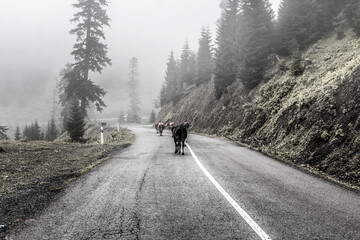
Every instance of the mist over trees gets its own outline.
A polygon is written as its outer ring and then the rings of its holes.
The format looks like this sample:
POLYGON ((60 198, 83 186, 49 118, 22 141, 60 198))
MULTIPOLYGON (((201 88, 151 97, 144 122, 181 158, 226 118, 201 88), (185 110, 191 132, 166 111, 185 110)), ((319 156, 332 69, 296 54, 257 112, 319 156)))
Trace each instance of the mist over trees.
POLYGON ((128 112, 127 121, 129 123, 140 123, 140 110, 139 103, 140 105, 139 88, 139 71, 138 60, 135 56, 130 60, 129 67, 129 73, 128 90, 130 102, 130 108, 128 112))
MULTIPOLYGON (((204 28, 201 30, 198 51, 195 64, 195 75, 189 74, 189 61, 190 51, 188 42, 184 45, 180 60, 176 61, 172 51, 168 59, 165 80, 159 95, 160 106, 171 103, 175 104, 185 92, 184 87, 194 84, 198 86, 209 81, 213 78, 216 99, 220 99, 223 94, 227 92, 227 88, 236 81, 241 82, 245 89, 250 90, 259 85, 265 79, 265 71, 272 58, 289 57, 293 60, 290 69, 293 76, 299 76, 305 71, 301 51, 310 46, 334 29, 342 22, 346 21, 351 29, 360 37, 360 2, 355 0, 340 1, 334 0, 282 0, 278 12, 278 17, 276 21, 269 0, 224 0, 220 2, 221 15, 217 25, 214 60, 212 57, 212 46, 210 32, 204 28), (343 11, 343 16, 339 15, 343 11)), ((344 35, 343 30, 338 28, 338 36, 344 35)), ((283 71, 288 71, 287 67, 279 64, 283 71)))

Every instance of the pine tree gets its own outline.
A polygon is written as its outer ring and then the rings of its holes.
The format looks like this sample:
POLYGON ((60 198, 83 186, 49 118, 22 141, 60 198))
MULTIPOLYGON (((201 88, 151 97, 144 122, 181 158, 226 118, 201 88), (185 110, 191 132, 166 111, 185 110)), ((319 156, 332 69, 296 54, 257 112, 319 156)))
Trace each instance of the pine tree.
POLYGON ((106 92, 100 87, 94 84, 90 78, 89 80, 89 72, 101 72, 106 65, 111 65, 111 60, 107 56, 108 46, 102 43, 101 44, 101 39, 105 40, 105 35, 103 31, 104 26, 109 26, 110 19, 107 14, 106 10, 104 8, 108 6, 108 2, 105 0, 78 0, 78 3, 73 4, 74 8, 79 9, 79 10, 71 21, 76 23, 76 27, 69 32, 77 36, 77 41, 71 54, 73 55, 76 62, 72 65, 71 73, 68 77, 70 81, 69 86, 64 90, 67 94, 67 100, 75 96, 80 100, 82 112, 86 117, 86 110, 90 105, 93 101, 98 111, 101 111, 106 106, 102 99, 106 92))
POLYGON ((192 55, 191 57, 192 54, 189 47, 188 41, 186 41, 183 47, 183 50, 181 55, 180 64, 180 76, 178 84, 178 89, 183 89, 192 84, 194 80, 191 69, 192 69, 192 65, 193 63, 191 59, 192 55))
POLYGON ((45 140, 48 141, 54 141, 57 137, 58 133, 56 125, 55 120, 53 117, 48 124, 45 136, 45 140))
POLYGON ((0 126, 0 140, 7 140, 8 138, 6 133, 8 129, 6 126, 0 126))
POLYGON ((169 56, 167 64, 166 62, 167 68, 165 77, 165 81, 162 87, 160 94, 160 105, 162 106, 172 101, 172 97, 174 96, 178 89, 179 73, 178 68, 178 64, 175 58, 173 51, 172 50, 169 56))
POLYGON ((166 90, 166 83, 163 83, 162 87, 161 88, 160 93, 158 98, 160 103, 160 107, 162 107, 166 104, 170 102, 168 98, 168 94, 166 90))
POLYGON ((200 84, 209 82, 211 79, 213 69, 212 68, 213 62, 212 47, 211 42, 212 44, 211 36, 209 28, 207 28, 203 27, 201 31, 201 37, 199 40, 199 49, 196 63, 196 67, 195 82, 198 87, 200 84))
POLYGON ((149 122, 150 124, 151 122, 151 124, 155 122, 156 118, 156 115, 154 110, 153 109, 150 115, 149 122))
POLYGON ((268 57, 272 50, 272 43, 273 39, 272 34, 274 30, 273 21, 273 13, 270 4, 268 0, 241 0, 241 14, 239 18, 240 19, 239 32, 241 41, 240 45, 240 51, 241 60, 239 70, 239 78, 243 84, 247 89, 251 89, 258 85, 263 79, 268 57))
POLYGON ((140 123, 140 115, 139 117, 140 110, 139 105, 140 103, 138 90, 139 84, 138 78, 139 74, 138 59, 134 56, 130 61, 129 67, 130 69, 129 76, 128 89, 130 100, 130 108, 128 112, 128 117, 127 121, 131 123, 140 123))
POLYGON ((17 142, 18 141, 21 139, 20 127, 18 126, 17 125, 15 134, 14 138, 17 142))
POLYGON ((223 11, 220 19, 218 23, 217 32, 216 42, 218 47, 217 47, 215 55, 214 81, 215 85, 215 95, 218 100, 222 95, 222 94, 226 92, 226 88, 233 83, 236 79, 237 72, 238 66, 238 58, 237 35, 236 35, 238 23, 237 21, 237 17, 239 9, 239 0, 228 0, 226 7, 223 11))
POLYGON ((76 98, 72 98, 69 103, 70 103, 69 110, 69 114, 67 118, 66 127, 66 129, 69 134, 71 139, 76 142, 81 142, 85 132, 85 120, 83 112, 80 105, 79 104, 79 100, 76 98))
POLYGON ((32 126, 32 139, 33 141, 37 141, 41 140, 41 132, 40 127, 37 120, 36 120, 34 124, 32 126))

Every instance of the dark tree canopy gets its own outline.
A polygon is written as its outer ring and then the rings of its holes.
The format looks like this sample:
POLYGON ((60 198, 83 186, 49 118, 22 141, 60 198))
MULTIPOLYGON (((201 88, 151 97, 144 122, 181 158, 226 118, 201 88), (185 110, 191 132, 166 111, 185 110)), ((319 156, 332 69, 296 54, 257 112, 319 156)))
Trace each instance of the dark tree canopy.
POLYGON ((237 72, 238 68, 238 49, 237 45, 238 41, 237 37, 237 33, 239 5, 239 0, 229 0, 225 8, 222 13, 221 17, 218 23, 216 41, 217 45, 217 49, 215 55, 215 66, 214 70, 215 84, 215 95, 218 100, 226 91, 226 88, 233 83, 236 79, 237 72))
POLYGON ((327 32, 332 29, 334 19, 343 8, 346 1, 332 0, 283 0, 280 5, 278 16, 277 29, 278 43, 277 48, 279 53, 283 55, 290 55, 291 51, 289 47, 294 38, 298 43, 301 50, 308 46, 322 37, 327 32))
POLYGON ((241 60, 240 60, 238 77, 247 89, 251 89, 259 84, 263 79, 268 57, 272 50, 272 36, 274 30, 273 21, 273 13, 270 4, 268 0, 241 0, 241 13, 239 16, 239 37, 240 41, 239 45, 240 49, 239 54, 241 60))
POLYGON ((8 138, 6 133, 8 129, 6 126, 0 126, 0 140, 7 140, 8 138))
POLYGON ((100 112, 106 105, 102 99, 106 93, 104 89, 97 85, 96 86, 90 78, 89 80, 89 72, 101 72, 106 65, 111 65, 111 60, 107 56, 108 47, 100 41, 106 39, 103 30, 103 26, 109 26, 110 18, 109 18, 105 9, 108 5, 107 0, 78 0, 78 3, 72 5, 79 10, 71 21, 76 23, 76 27, 70 31, 70 33, 77 36, 76 44, 74 45, 74 49, 71 54, 74 55, 75 63, 66 67, 67 71, 61 76, 66 79, 67 84, 63 85, 63 92, 65 96, 62 96, 62 101, 69 101, 73 96, 80 100, 83 113, 86 116, 86 109, 89 108, 91 103, 95 103, 96 109, 100 112))
POLYGON ((49 123, 48 121, 48 124, 45 136, 45 140, 48 141, 54 141, 58 136, 58 132, 55 121, 54 117, 52 117, 50 121, 49 123))
POLYGON ((199 49, 197 57, 196 66, 195 82, 197 86, 198 86, 203 83, 209 82, 211 80, 213 68, 212 70, 213 63, 212 46, 212 41, 210 32, 209 28, 207 28, 203 27, 201 31, 201 37, 199 40, 199 49))
POLYGON ((181 55, 180 64, 180 69, 178 87, 180 90, 187 86, 188 86, 194 83, 194 78, 195 70, 194 70, 196 58, 194 53, 192 52, 191 51, 187 40, 183 46, 183 50, 181 55))
POLYGON ((179 73, 178 64, 175 58, 173 51, 172 50, 169 56, 167 64, 166 62, 167 68, 165 75, 165 81, 160 91, 160 95, 159 98, 160 102, 160 106, 163 106, 168 103, 172 102, 173 98, 176 94, 179 88, 178 86, 181 85, 177 82, 181 80, 179 80, 179 73))
POLYGON ((21 134, 19 125, 18 127, 17 125, 16 130, 14 137, 15 140, 18 141, 21 139, 21 134))
POLYGON ((42 135, 40 128, 40 127, 37 120, 36 119, 35 123, 31 123, 31 125, 30 126, 26 125, 23 132, 23 136, 26 140, 31 141, 36 141, 43 140, 42 135))
POLYGON ((85 132, 85 121, 83 113, 79 104, 79 100, 76 98, 71 98, 69 102, 69 111, 66 123, 66 129, 69 134, 71 139, 76 142, 81 142, 85 132))

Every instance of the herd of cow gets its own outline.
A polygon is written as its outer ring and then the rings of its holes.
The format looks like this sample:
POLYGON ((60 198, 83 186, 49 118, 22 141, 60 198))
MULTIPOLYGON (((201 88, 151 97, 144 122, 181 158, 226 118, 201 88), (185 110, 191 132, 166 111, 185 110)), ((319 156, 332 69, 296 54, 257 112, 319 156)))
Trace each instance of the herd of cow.
POLYGON ((160 122, 155 123, 155 127, 158 134, 159 133, 161 137, 163 132, 164 128, 168 128, 172 132, 172 136, 174 140, 175 144, 175 154, 180 154, 184 155, 185 139, 186 141, 187 135, 187 129, 189 128, 190 124, 187 122, 182 123, 177 125, 176 126, 174 122, 167 122, 165 125, 162 121, 158 121, 160 122))

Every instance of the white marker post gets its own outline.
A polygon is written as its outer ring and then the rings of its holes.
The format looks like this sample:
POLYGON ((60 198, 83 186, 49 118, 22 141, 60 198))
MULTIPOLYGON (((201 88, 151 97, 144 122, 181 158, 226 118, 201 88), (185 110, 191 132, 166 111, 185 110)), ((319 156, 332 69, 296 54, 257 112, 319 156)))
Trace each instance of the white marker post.
POLYGON ((103 127, 106 126, 106 123, 102 123, 101 126, 101 144, 104 144, 104 136, 103 129, 104 131, 103 127))
POLYGON ((120 125, 121 124, 117 123, 117 131, 120 132, 120 125))

